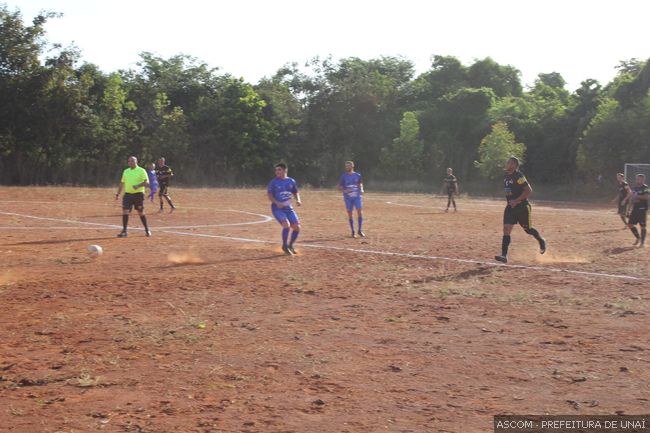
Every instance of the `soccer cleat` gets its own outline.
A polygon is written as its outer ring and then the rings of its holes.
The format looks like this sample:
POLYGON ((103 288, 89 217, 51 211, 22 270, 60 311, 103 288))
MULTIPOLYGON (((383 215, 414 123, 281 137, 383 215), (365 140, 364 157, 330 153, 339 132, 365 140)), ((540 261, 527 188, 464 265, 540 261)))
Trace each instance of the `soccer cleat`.
POLYGON ((352 238, 357 238, 357 236, 355 232, 352 232, 351 235, 352 238))
POLYGON ((447 208, 447 210, 446 208, 444 212, 447 213, 449 212, 449 208, 447 208))
POLYGON ((293 245, 289 245, 291 246, 288 246, 288 250, 290 251, 292 255, 297 255, 297 251, 294 249, 293 245))
POLYGON ((150 237, 152 236, 152 232, 148 229, 146 229, 145 232, 146 237, 150 237))
POLYGON ((633 245, 634 246, 636 246, 640 244, 640 239, 638 238, 637 237, 633 245))
POLYGON ((499 256, 495 256, 495 260, 496 260, 503 263, 507 263, 507 256, 497 255, 499 256))
POLYGON ((292 256, 293 254, 293 253, 286 244, 282 246, 282 251, 287 255, 292 256))
POLYGON ((541 238, 539 242, 540 250, 540 254, 542 254, 543 255, 546 251, 546 242, 544 238, 541 238))
POLYGON ((120 232, 117 236, 117 237, 122 238, 124 238, 128 236, 127 232, 125 231, 120 232))
POLYGON ((163 213, 164 211, 164 209, 162 207, 159 209, 159 213, 163 213))
POLYGON ((360 231, 358 231, 358 236, 362 238, 365 238, 366 236, 364 232, 360 231))
POLYGON ((176 208, 175 207, 171 207, 169 212, 170 214, 174 212, 176 208))

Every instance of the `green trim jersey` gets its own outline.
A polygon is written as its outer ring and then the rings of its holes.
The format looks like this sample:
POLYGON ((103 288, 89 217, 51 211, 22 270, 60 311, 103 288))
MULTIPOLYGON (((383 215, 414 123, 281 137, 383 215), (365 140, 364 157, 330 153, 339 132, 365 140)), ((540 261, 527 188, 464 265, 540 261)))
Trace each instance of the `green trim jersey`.
POLYGON ((452 174, 453 175, 447 175, 444 179, 446 189, 448 193, 452 193, 457 191, 457 180, 456 176, 452 174))
MULTIPOLYGON (((511 174, 506 173, 504 177, 504 187, 506 199, 508 201, 513 200, 519 197, 523 192, 526 187, 529 187, 526 177, 518 170, 516 170, 511 174)), ((521 202, 523 203, 527 203, 527 199, 521 202)))
POLYGON ((637 210, 640 211, 647 211, 648 207, 648 199, 650 195, 650 187, 644 183, 643 185, 639 186, 638 185, 632 188, 633 194, 633 211, 637 210), (642 196, 644 196, 644 199, 637 199, 642 196))
POLYGON ((627 189, 629 185, 626 181, 621 182, 623 183, 619 183, 618 190, 618 202, 620 205, 627 196, 627 189))
POLYGON ((159 185, 164 186, 168 185, 173 175, 173 171, 169 166, 165 165, 161 167, 156 166, 156 177, 157 175, 159 185), (161 177, 165 177, 162 180, 161 177))

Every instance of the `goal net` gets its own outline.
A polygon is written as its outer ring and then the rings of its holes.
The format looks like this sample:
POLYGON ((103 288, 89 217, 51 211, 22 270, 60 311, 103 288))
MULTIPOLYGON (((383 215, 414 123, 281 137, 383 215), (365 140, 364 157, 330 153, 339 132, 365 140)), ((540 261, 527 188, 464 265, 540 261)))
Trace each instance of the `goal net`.
POLYGON ((624 167, 624 172, 625 178, 628 183, 632 188, 636 183, 635 178, 637 174, 645 174, 646 183, 650 182, 650 164, 638 164, 626 163, 624 167))

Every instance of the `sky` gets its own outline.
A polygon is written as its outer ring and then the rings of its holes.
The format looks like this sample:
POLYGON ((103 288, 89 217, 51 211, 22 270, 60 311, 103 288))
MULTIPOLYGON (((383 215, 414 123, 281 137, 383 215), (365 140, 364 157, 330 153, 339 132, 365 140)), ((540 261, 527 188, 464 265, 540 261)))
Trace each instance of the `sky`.
POLYGON ((400 56, 413 62, 417 75, 430 69, 432 55, 453 55, 467 65, 489 56, 501 64, 510 64, 521 71, 523 85, 532 85, 538 73, 559 72, 566 79, 568 90, 575 90, 584 79, 593 78, 605 84, 615 76, 619 61, 634 58, 645 60, 650 57, 647 19, 650 14, 650 2, 642 0, 592 1, 580 0, 346 0, 175 0, 1 0, 11 11, 19 9, 28 23, 41 10, 61 12, 63 17, 50 20, 46 26, 49 41, 68 45, 72 43, 81 49, 82 60, 98 65, 104 72, 136 68, 140 52, 147 51, 165 58, 181 53, 190 55, 222 71, 256 84, 260 78, 272 75, 286 63, 295 62, 301 64, 316 56, 338 59, 348 57, 368 59, 384 56, 400 56))

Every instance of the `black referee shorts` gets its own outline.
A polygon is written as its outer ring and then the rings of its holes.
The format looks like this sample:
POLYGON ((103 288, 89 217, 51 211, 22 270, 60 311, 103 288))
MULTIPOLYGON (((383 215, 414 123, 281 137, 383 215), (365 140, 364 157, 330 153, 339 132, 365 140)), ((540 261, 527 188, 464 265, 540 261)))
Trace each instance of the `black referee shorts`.
POLYGON ((505 207, 503 221, 504 225, 513 225, 518 224, 525 229, 529 229, 532 225, 532 208, 528 202, 522 202, 513 208, 509 205, 505 207))
POLYGON ((142 211, 145 197, 145 195, 142 191, 142 193, 125 193, 123 197, 122 204, 123 209, 131 211, 134 208, 139 211, 142 211))

